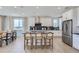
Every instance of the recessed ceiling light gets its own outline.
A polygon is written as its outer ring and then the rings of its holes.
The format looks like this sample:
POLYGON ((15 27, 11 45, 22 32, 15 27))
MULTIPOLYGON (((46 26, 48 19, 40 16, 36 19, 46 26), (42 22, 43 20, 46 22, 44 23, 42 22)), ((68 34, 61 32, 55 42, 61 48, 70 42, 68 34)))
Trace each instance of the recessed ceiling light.
POLYGON ((39 9, 39 6, 36 6, 36 9, 39 9))
POLYGON ((58 10, 62 9, 60 8, 62 7, 57 7, 58 10))
POLYGON ((1 5, 0 8, 1 9, 2 9, 1 5))
POLYGON ((15 5, 14 8, 17 8, 15 5))
POLYGON ((24 13, 21 14, 24 15, 24 13))
POLYGON ((40 13, 36 13, 37 17, 39 14, 40 13))

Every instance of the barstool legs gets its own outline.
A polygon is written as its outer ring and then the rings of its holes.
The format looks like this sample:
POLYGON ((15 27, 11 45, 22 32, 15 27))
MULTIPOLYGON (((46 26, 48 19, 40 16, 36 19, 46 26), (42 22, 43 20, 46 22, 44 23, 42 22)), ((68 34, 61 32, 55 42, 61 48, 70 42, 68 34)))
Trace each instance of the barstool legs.
POLYGON ((49 39, 49 47, 51 47, 51 39, 49 39))
POLYGON ((35 41, 35 48, 37 48, 37 38, 35 41))
POLYGON ((28 45, 28 39, 27 41, 27 47, 28 45))
POLYGON ((31 49, 33 49, 33 38, 31 41, 31 49))
POLYGON ((41 48, 43 48, 42 39, 41 40, 41 48))
POLYGON ((44 37, 44 47, 46 47, 46 39, 44 37))
POLYGON ((52 49, 53 47, 53 37, 52 39, 52 49))

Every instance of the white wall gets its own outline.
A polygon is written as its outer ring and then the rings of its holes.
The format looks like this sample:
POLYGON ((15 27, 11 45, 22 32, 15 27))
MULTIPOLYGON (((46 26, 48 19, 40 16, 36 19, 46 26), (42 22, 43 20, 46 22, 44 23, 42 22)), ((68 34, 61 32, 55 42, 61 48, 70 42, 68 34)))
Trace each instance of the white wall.
POLYGON ((13 28, 12 21, 12 17, 10 16, 6 16, 5 18, 5 22, 2 22, 5 24, 4 31, 12 30, 13 28))
POLYGON ((34 26, 35 24, 35 17, 28 17, 28 23, 27 21, 28 25, 28 30, 30 30, 30 26, 34 26))
MULTIPOLYGON (((52 18, 50 17, 40 17, 40 21, 42 24, 42 26, 52 26, 52 18)), ((35 17, 28 17, 28 26, 35 26, 35 22, 39 22, 35 20, 35 17)))
POLYGON ((6 27, 6 24, 5 26, 6 23, 6 19, 5 21, 6 17, 4 16, 0 16, 0 31, 5 31, 6 27))
POLYGON ((24 32, 28 31, 28 17, 24 17, 24 25, 23 23, 24 27, 24 32))
POLYGON ((62 16, 63 21, 71 19, 73 19, 73 9, 69 10, 63 13, 62 16))
POLYGON ((0 31, 2 31, 2 16, 0 16, 0 31))
POLYGON ((77 31, 77 27, 76 29, 77 23, 77 8, 74 8, 73 11, 73 33, 76 33, 77 31))
POLYGON ((42 24, 42 26, 52 26, 52 18, 50 17, 40 17, 40 21, 42 24))
POLYGON ((79 34, 79 8, 75 8, 74 11, 75 18, 74 16, 75 19, 74 20, 74 32, 78 32, 79 34))

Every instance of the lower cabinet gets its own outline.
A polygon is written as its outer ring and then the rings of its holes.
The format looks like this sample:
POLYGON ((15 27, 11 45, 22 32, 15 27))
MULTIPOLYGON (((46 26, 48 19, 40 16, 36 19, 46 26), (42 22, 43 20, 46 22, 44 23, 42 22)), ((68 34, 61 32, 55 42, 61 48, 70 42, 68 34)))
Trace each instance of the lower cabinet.
POLYGON ((73 47, 79 50, 79 35, 73 34, 73 47))

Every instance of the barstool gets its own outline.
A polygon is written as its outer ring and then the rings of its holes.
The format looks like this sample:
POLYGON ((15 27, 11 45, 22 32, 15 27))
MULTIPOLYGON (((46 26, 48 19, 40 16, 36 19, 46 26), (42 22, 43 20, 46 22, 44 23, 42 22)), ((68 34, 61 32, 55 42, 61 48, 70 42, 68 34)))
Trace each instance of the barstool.
POLYGON ((53 33, 52 32, 48 32, 46 38, 46 46, 48 42, 50 47, 51 45, 53 49, 53 33))
POLYGON ((33 45, 33 40, 30 32, 28 32, 24 34, 24 50, 26 45, 28 46, 28 43, 30 43, 31 47, 31 50, 33 45), (29 41, 30 41, 31 42, 29 42, 29 41))
POLYGON ((42 32, 42 44, 45 48, 46 44, 46 38, 47 36, 45 32, 42 32))
POLYGON ((42 48, 42 35, 41 32, 39 32, 35 34, 37 35, 34 37, 36 37, 35 40, 35 46, 37 49, 38 44, 37 46, 37 43, 40 43, 42 48), (39 41, 40 41, 41 42, 39 42, 39 41))
POLYGON ((31 32, 32 39, 32 43, 31 44, 33 45, 32 48, 34 47, 35 43, 34 45, 35 41, 35 32, 31 32))

